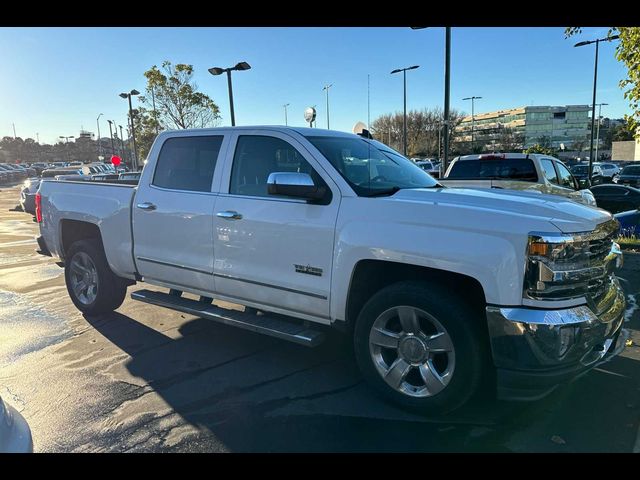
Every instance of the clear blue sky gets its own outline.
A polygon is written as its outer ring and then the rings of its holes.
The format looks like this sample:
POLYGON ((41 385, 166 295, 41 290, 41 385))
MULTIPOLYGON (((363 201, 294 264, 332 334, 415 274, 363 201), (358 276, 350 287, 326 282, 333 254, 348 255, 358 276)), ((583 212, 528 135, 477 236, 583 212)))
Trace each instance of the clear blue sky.
MULTIPOLYGON (((317 105, 319 127, 326 126, 325 96, 322 87, 330 82, 330 116, 332 129, 350 131, 357 121, 367 121, 367 74, 370 74, 371 120, 384 113, 402 110, 402 75, 389 75, 392 69, 418 64, 421 68, 407 73, 408 108, 443 106, 444 64, 444 28, 420 29, 400 28, 91 28, 0 28, 0 57, 3 67, 0 77, 0 136, 13 135, 12 122, 18 136, 35 138, 38 131, 42 143, 53 143, 61 135, 78 135, 81 126, 95 133, 97 115, 101 112, 101 134, 108 135, 107 118, 126 126, 127 102, 117 94, 135 88, 143 92, 146 83, 142 72, 164 60, 194 64, 196 83, 221 106, 222 125, 230 125, 227 85, 225 76, 213 77, 206 70, 213 66, 229 67, 239 61, 248 61, 253 69, 233 74, 234 100, 237 124, 284 124, 283 104, 288 103, 289 125, 304 125, 303 110, 308 106, 317 105)), ((591 104, 594 46, 573 48, 574 42, 606 35, 607 28, 587 28, 580 37, 565 41, 562 28, 490 28, 452 28, 452 54, 451 107, 470 112, 470 104, 460 99, 471 95, 484 97, 476 102, 476 113, 527 105, 591 104)), ((603 109, 603 116, 618 117, 631 112, 617 83, 625 76, 625 67, 614 59, 614 45, 604 44, 600 47, 598 101, 611 104, 603 109)))

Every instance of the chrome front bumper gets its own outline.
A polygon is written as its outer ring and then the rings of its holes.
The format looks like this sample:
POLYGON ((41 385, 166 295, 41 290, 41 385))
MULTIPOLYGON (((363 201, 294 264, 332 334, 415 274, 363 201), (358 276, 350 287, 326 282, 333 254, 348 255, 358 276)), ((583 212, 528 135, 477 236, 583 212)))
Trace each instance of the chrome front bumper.
POLYGON ((488 306, 486 310, 490 340, 494 363, 497 369, 498 396, 502 398, 519 399, 533 399, 542 397, 551 391, 559 384, 571 380, 592 367, 608 353, 614 351, 614 347, 624 319, 625 297, 617 279, 612 276, 606 293, 597 304, 557 310, 549 310, 525 308, 511 308, 488 306))

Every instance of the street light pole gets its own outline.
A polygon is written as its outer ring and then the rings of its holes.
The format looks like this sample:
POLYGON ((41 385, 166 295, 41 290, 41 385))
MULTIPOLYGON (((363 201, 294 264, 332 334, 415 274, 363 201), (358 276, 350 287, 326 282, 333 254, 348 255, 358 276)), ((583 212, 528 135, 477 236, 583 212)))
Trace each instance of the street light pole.
POLYGON ((228 85, 229 101, 230 105, 231 121, 232 126, 235 126, 235 118, 233 98, 232 84, 231 77, 231 71, 236 70, 247 70, 252 67, 246 62, 239 62, 233 67, 226 68, 214 67, 208 69, 209 73, 215 76, 223 73, 227 74, 228 85))
POLYGON ((60 139, 64 138, 65 140, 65 148, 67 160, 69 162, 70 159, 68 147, 68 139, 73 138, 75 137, 73 136, 59 136, 60 139))
POLYGON ((327 129, 330 129, 329 110, 329 88, 333 85, 331 84, 329 85, 325 85, 323 88, 324 91, 326 91, 326 99, 327 117, 327 129))
POLYGON ((599 135, 601 119, 601 108, 603 105, 606 106, 609 104, 605 103, 601 103, 597 105, 599 106, 598 113, 598 120, 597 129, 596 140, 595 151, 595 155, 596 161, 598 158, 599 136, 599 135))
POLYGON ((442 162, 444 169, 441 171, 446 172, 449 161, 449 95, 451 84, 451 27, 445 27, 445 38, 444 55, 445 59, 444 64, 444 139, 443 143, 444 151, 442 162))
POLYGON ((475 119, 474 104, 474 100, 477 99, 481 99, 482 97, 477 96, 473 96, 471 97, 467 97, 463 98, 463 102, 465 100, 471 100, 472 108, 472 151, 475 147, 475 119))
POLYGON ((415 65, 413 66, 394 70, 390 73, 393 74, 403 72, 403 83, 404 87, 403 94, 403 103, 404 107, 403 124, 403 153, 406 157, 407 153, 407 120, 406 97, 406 71, 415 69, 419 68, 419 65, 415 65))
POLYGON ((112 124, 113 123, 111 120, 107 120, 109 125, 110 132, 111 148, 111 154, 114 155, 115 155, 115 150, 113 137, 112 124))
POLYGON ((135 135, 135 127, 131 96, 136 96, 140 94, 140 92, 134 89, 127 93, 125 92, 118 95, 122 98, 128 98, 129 108, 129 113, 131 128, 131 134, 133 145, 133 149, 132 168, 135 172, 138 166, 138 162, 136 142, 135 135))
POLYGON ((285 126, 288 126, 287 112, 287 108, 290 104, 288 103, 283 105, 284 109, 285 122, 285 126))
POLYGON ((588 45, 594 43, 596 44, 595 52, 594 73, 593 95, 592 106, 591 134, 590 143, 590 150, 589 161, 588 176, 590 183, 592 179, 594 145, 595 111, 596 103, 597 81, 598 54, 599 50, 599 43, 604 41, 609 42, 613 40, 619 39, 619 35, 615 35, 613 36, 607 37, 590 41, 584 41, 576 43, 573 47, 578 47, 588 45))
POLYGON ((102 156, 102 146, 101 141, 100 128, 99 119, 103 114, 104 113, 100 113, 97 118, 97 122, 98 142, 98 155, 101 156, 102 156))
POLYGON ((118 126, 120 130, 120 139, 121 149, 121 153, 123 160, 125 157, 125 151, 124 142, 123 137, 124 139, 123 132, 123 127, 120 125, 118 125, 118 126))

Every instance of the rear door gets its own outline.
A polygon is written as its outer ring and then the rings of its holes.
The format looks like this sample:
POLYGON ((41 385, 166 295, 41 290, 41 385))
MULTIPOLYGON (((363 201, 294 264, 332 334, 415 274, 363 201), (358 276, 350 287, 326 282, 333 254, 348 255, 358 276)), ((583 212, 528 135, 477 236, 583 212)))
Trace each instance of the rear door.
POLYGON ((138 271, 143 277, 177 287, 192 288, 208 292, 214 290, 213 271, 213 215, 216 198, 214 186, 218 180, 216 176, 218 159, 226 147, 224 134, 197 135, 189 134, 166 139, 162 145, 153 172, 144 172, 133 206, 134 255, 138 271))

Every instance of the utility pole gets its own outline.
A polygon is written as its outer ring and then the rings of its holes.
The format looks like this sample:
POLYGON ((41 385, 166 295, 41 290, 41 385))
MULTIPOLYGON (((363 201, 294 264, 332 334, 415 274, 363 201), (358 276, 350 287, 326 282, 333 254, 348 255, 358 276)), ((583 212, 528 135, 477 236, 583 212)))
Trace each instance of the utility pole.
POLYGON ((16 134, 15 125, 16 124, 12 123, 14 137, 14 141, 16 138, 16 134))
POLYGON ((370 121, 370 74, 368 74, 367 77, 367 127, 370 131, 371 128, 370 121))
POLYGON ((285 126, 288 126, 287 112, 287 108, 290 104, 288 103, 283 105, 284 109, 285 122, 285 126))

